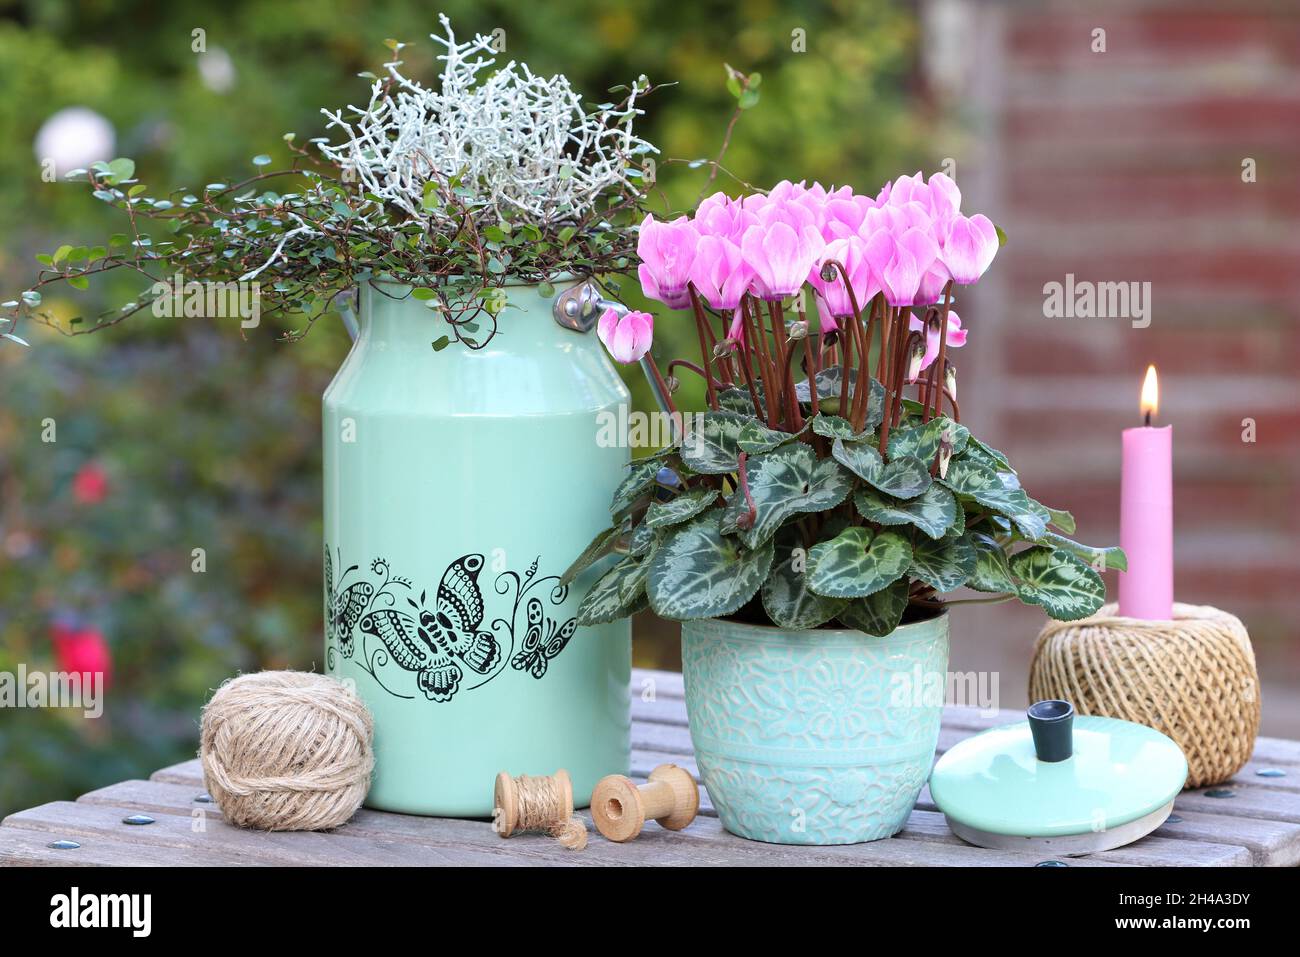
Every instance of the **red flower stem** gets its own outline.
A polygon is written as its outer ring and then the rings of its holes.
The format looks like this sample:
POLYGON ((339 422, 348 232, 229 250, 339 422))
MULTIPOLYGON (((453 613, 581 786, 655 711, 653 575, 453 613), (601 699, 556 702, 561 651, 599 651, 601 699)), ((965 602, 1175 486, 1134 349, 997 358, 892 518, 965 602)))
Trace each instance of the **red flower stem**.
POLYGON ((750 363, 754 353, 750 346, 750 328, 747 311, 742 311, 742 320, 741 331, 742 339, 740 357, 740 365, 744 379, 748 388, 756 418, 763 419, 763 413, 758 400, 757 391, 750 363))
MULTIPOLYGON (((819 318, 818 328, 815 332, 809 328, 804 340, 805 361, 807 368, 805 369, 810 391, 811 412, 814 417, 820 413, 820 404, 816 381, 816 375, 819 370, 820 359, 821 335, 819 318)), ((800 298, 799 321, 808 324, 809 320, 802 308, 802 298, 800 298)), ((796 415, 800 414, 796 403, 796 415)))
MULTIPOLYGON (((767 425, 774 427, 777 421, 775 373, 767 346, 766 335, 756 315, 752 314, 747 304, 757 301, 748 296, 742 300, 747 337, 756 345, 760 362, 762 381, 767 409, 767 425)), ((754 305, 754 314, 758 311, 758 305, 754 305)))
POLYGON ((747 473, 747 452, 739 452, 737 474, 739 486, 748 508, 747 512, 742 522, 738 522, 742 528, 751 528, 756 518, 756 507, 749 488, 747 473))
MULTIPOLYGON (((950 279, 945 285, 943 292, 943 305, 940 330, 940 342, 938 355, 933 365, 937 371, 936 376, 942 376, 946 359, 946 346, 951 289, 954 281, 950 279)), ((936 415, 942 414, 942 400, 941 396, 936 395, 935 408, 936 415)))
POLYGON ((789 364, 787 360, 787 345, 785 341, 785 326, 779 301, 768 301, 768 316, 772 331, 776 367, 785 371, 779 384, 781 404, 782 422, 793 421, 793 416, 788 414, 788 408, 793 397, 793 383, 789 371, 789 364))
POLYGON ((688 290, 695 317, 702 358, 702 365, 705 373, 706 391, 709 406, 714 412, 719 410, 716 389, 710 367, 713 358, 708 339, 707 323, 702 306, 693 284, 688 284, 688 290))

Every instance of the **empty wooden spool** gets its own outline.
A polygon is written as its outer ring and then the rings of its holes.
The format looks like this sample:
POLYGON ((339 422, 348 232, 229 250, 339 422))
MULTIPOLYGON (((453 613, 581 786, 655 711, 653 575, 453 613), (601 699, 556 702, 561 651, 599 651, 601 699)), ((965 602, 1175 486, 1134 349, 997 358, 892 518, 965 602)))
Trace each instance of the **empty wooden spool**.
POLYGON ((650 773, 648 783, 638 787, 627 776, 611 775, 599 781, 592 795, 591 810, 594 822, 602 835, 610 841, 623 842, 636 838, 647 819, 654 820, 668 830, 682 830, 696 818, 699 805, 699 789, 689 773, 676 765, 666 764, 657 767, 650 773))

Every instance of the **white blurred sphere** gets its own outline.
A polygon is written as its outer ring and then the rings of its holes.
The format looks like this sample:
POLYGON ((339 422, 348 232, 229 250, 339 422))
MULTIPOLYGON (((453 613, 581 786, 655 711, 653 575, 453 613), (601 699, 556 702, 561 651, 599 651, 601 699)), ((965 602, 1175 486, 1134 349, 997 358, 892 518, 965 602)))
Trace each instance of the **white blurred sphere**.
POLYGON ((198 56, 198 67, 202 81, 213 92, 224 93, 230 90, 234 85, 236 73, 232 59, 224 49, 218 46, 214 47, 198 56))
POLYGON ((87 167, 97 161, 108 161, 114 159, 115 141, 115 130, 107 119, 88 107, 76 106, 60 110, 49 117, 39 130, 34 142, 34 150, 39 163, 53 160, 57 174, 60 178, 69 170, 87 167))

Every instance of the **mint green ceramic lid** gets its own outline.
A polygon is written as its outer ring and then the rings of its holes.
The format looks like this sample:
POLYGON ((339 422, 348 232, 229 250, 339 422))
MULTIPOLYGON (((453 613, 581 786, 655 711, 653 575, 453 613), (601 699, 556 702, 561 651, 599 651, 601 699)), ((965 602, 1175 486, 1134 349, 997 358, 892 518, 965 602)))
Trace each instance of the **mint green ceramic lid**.
MULTIPOLYGON (((1065 758, 1040 761, 1029 721, 993 729, 964 740, 943 755, 932 772, 929 789, 936 804, 953 823, 987 834, 1032 838, 1057 837, 1109 831, 1155 813, 1174 799, 1185 783, 1188 763, 1176 742, 1151 728, 1118 719, 1073 715, 1062 715, 1065 758), (1069 718, 1073 719, 1072 752, 1070 746, 1069 718)), ((1043 702, 1047 704, 1069 706, 1061 702, 1043 702)))

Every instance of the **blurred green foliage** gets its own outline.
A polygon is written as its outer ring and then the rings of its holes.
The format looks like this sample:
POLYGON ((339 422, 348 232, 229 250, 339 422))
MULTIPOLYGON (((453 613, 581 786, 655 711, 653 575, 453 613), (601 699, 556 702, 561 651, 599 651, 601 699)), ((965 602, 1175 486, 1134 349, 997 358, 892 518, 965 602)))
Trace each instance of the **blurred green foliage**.
MULTIPOLYGON (((106 634, 115 662, 106 715, 97 721, 52 710, 0 712, 0 812, 73 795, 193 755, 200 706, 219 681, 242 670, 320 666, 320 395, 349 346, 341 325, 321 324, 301 344, 281 345, 273 322, 242 335, 234 322, 162 320, 143 314, 112 330, 69 340, 24 323, 31 350, 0 343, 0 670, 53 668, 49 621, 70 612, 106 634), (95 505, 75 501, 71 478, 88 462, 106 470, 110 494, 95 505), (206 572, 192 571, 193 548, 206 549, 206 572), (46 419, 56 423, 57 442, 41 441, 46 419)), ((84 185, 44 182, 31 144, 44 119, 65 106, 86 105, 110 119, 118 134, 116 154, 134 158, 140 180, 161 189, 245 175, 258 152, 285 161, 282 135, 293 130, 301 141, 324 132, 319 108, 363 99, 367 83, 354 75, 383 63, 389 36, 415 44, 404 52, 409 74, 431 78, 436 5, 414 0, 259 0, 187 3, 29 0, 5 5, 0 28, 0 281, 7 299, 27 286, 38 267, 33 256, 65 243, 94 244, 122 228, 114 213, 88 197, 84 185), (196 28, 235 65, 234 85, 223 93, 204 85, 192 47, 196 28)), ((927 158, 922 128, 908 106, 917 30, 907 4, 872 0, 631 3, 583 0, 530 4, 444 0, 458 33, 505 29, 506 56, 524 59, 539 73, 565 72, 597 103, 609 87, 641 74, 678 84, 647 100, 644 133, 670 159, 715 156, 735 101, 725 87, 724 63, 763 74, 760 103, 741 117, 724 163, 737 177, 763 187, 785 177, 852 183, 863 193, 927 158)), ((132 279, 121 270, 72 301, 49 295, 45 304, 61 315, 90 314, 133 295, 132 279)), ((670 163, 659 168, 664 211, 690 206, 705 184, 707 171, 670 163)), ((694 330, 660 311, 656 352, 670 356, 693 347, 694 330)), ((634 368, 627 377, 643 407, 649 397, 634 368)), ((698 384, 685 381, 682 405, 698 405, 698 384)), ((653 661, 654 647, 638 642, 639 661, 653 661)), ((735 192, 738 184, 720 174, 716 186, 735 192)))

